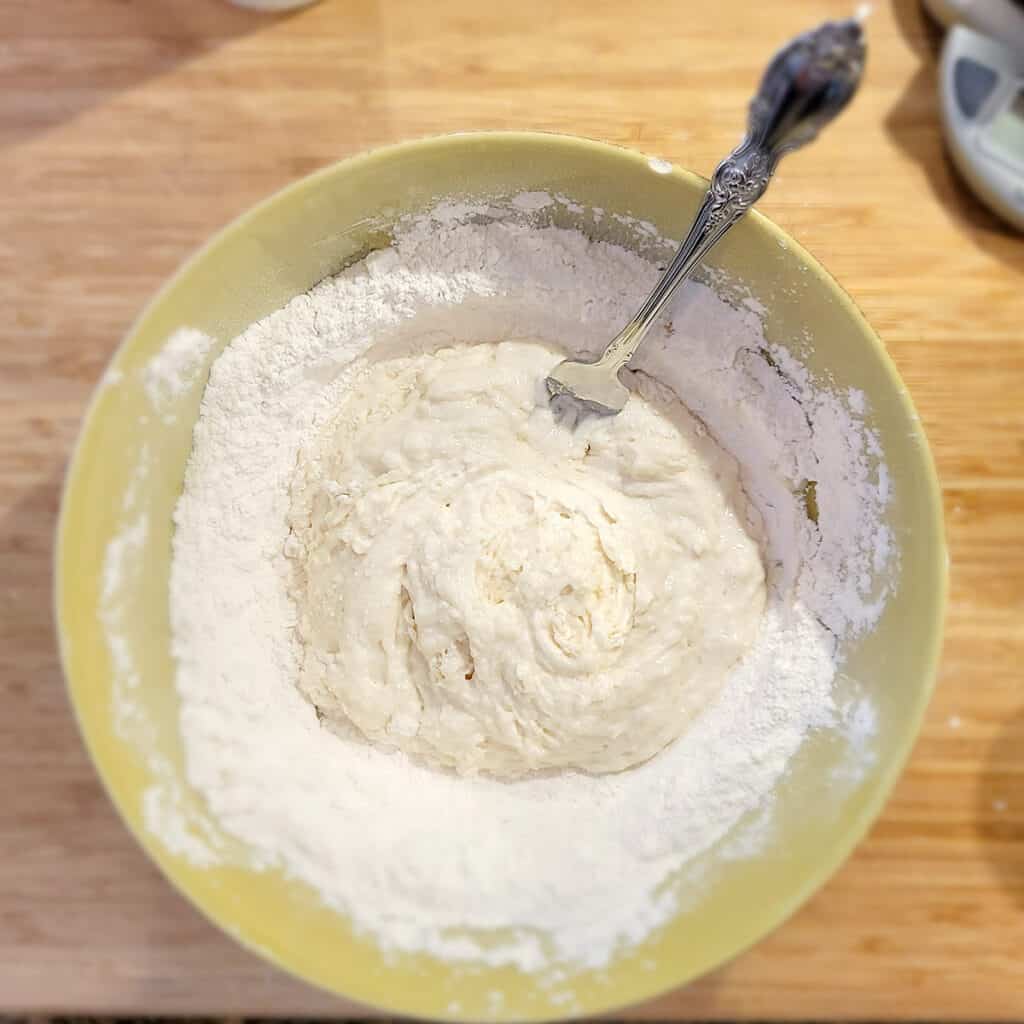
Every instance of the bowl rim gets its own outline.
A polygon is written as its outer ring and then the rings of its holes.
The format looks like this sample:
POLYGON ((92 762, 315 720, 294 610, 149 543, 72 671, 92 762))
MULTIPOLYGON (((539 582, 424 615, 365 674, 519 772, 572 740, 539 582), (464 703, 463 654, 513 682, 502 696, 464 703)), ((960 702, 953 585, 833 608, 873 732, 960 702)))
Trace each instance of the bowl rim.
MULTIPOLYGON (((756 208, 746 214, 761 231, 792 252, 813 277, 836 298, 844 314, 851 318, 896 385, 897 397, 918 438, 922 472, 935 540, 933 556, 938 563, 938 587, 923 660, 925 666, 907 721, 886 762, 877 769, 870 793, 859 811, 850 817, 827 857, 820 858, 794 887, 789 898, 764 926, 715 963, 679 974, 670 984, 654 983, 638 997, 570 1010, 568 1014, 550 1012, 518 1018, 542 1021, 610 1013, 666 994, 726 965, 785 923, 838 871, 881 813, 921 731, 924 715, 935 689, 942 650, 949 585, 949 561, 940 484, 933 455, 912 399, 886 346, 847 291, 806 248, 756 208)), ((226 915, 201 903, 167 865, 156 840, 135 822, 115 786, 112 769, 82 716, 70 670, 68 632, 61 599, 67 588, 68 504, 82 474, 82 455, 104 387, 101 374, 86 405, 65 471, 54 538, 52 613, 65 689, 82 743, 119 818, 169 884, 212 925, 260 959, 334 997, 390 1012, 417 1014, 407 1001, 372 1002, 332 987, 298 964, 287 962, 234 929, 226 915)), ((327 179, 359 167, 434 148, 498 140, 507 143, 548 143, 567 152, 595 151, 621 161, 666 164, 664 160, 631 147, 574 134, 544 130, 478 130, 423 136, 357 152, 286 184, 230 220, 187 256, 136 315, 108 360, 108 368, 125 351, 143 323, 188 272, 227 237, 245 231, 250 222, 268 208, 327 179)), ((693 188, 706 188, 709 179, 673 163, 661 174, 693 188)), ((458 1013, 432 1019, 464 1019, 458 1013)))

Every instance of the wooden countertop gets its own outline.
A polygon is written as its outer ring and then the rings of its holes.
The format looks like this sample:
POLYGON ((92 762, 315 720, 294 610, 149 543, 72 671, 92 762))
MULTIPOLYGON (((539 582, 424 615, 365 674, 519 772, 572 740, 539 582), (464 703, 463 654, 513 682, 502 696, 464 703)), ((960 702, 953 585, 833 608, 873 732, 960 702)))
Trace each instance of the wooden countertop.
MULTIPOLYGON (((611 3, 606 0, 526 0, 492 6, 470 0, 329 0, 289 17, 259 15, 212 0, 0 0, 0 552, 0 1012, 345 1014, 350 1008, 267 967, 207 924, 159 877, 116 818, 83 752, 68 708, 54 646, 50 598, 50 551, 63 468, 89 393, 129 323, 152 292, 203 239, 255 201, 299 175, 356 151, 415 136, 478 127, 558 129, 627 144, 706 173, 736 140, 747 98, 770 49, 823 17, 844 15, 853 3, 818 0, 611 3)), ((866 86, 836 132, 786 164, 761 208, 824 260, 884 337, 915 400, 939 462, 952 556, 952 593, 941 682, 911 763, 871 836, 827 887, 772 937, 705 980, 633 1012, 636 1018, 1024 1019, 1024 284, 1024 237, 1009 234, 961 188, 943 155, 936 109, 934 42, 915 0, 876 3, 866 86)))

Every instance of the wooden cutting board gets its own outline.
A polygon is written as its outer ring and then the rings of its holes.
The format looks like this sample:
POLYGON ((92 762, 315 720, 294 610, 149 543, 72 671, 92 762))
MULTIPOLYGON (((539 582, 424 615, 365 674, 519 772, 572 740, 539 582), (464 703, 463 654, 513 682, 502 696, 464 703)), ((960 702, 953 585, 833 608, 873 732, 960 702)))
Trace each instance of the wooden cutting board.
MULTIPOLYGON (((469 128, 540 128, 573 132, 626 144, 706 173, 736 141, 749 93, 771 48, 822 18, 847 14, 848 2, 528 0, 490 5, 474 0, 329 0, 289 17, 258 15, 212 0, 0 0, 0 684, 0 1012, 343 1014, 354 1010, 267 967, 209 926, 155 872, 115 817, 78 742, 55 654, 50 599, 50 552, 62 474, 89 391, 139 307, 194 246, 253 202, 299 175, 353 152, 408 137, 469 128)), ((1024 1019, 1024 238, 1007 233, 958 183, 943 155, 937 113, 934 43, 914 0, 875 5, 867 85, 834 134, 787 162, 761 208, 819 256, 856 299, 886 341, 915 400, 939 462, 952 556, 952 594, 940 686, 911 763, 871 836, 825 889, 773 936, 714 975, 633 1012, 635 1018, 1024 1019)))

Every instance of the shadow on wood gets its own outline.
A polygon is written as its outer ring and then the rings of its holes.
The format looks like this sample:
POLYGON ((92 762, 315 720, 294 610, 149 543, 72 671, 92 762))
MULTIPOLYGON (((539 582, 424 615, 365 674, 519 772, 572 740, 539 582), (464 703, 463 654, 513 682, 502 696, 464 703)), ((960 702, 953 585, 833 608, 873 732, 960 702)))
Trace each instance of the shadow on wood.
POLYGON ((975 826, 977 835, 984 842, 984 849, 997 877, 1005 886, 1013 902, 1024 910, 1024 702, 1018 714, 1005 723, 992 743, 978 780, 975 826))
POLYGON ((56 11, 51 3, 7 4, 0 13, 0 38, 5 39, 5 56, 0 63, 0 147, 14 144, 70 120, 114 94, 124 92, 179 65, 218 48, 226 42, 267 25, 275 16, 234 6, 222 0, 186 4, 168 0, 68 0, 56 11))

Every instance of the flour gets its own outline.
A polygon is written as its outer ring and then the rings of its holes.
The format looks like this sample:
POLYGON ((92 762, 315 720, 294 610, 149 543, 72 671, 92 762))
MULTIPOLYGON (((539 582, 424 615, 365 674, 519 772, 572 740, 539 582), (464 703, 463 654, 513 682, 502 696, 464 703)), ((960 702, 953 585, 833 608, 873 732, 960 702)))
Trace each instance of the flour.
MULTIPOLYGON (((530 341, 592 355, 631 313, 658 277, 655 266, 632 252, 528 220, 547 207, 532 195, 502 210, 452 203, 399 227, 393 247, 317 286, 246 331, 213 363, 175 521, 170 608, 188 778, 223 829, 244 843, 252 866, 281 869, 307 884, 388 951, 423 952, 466 963, 509 964, 530 971, 603 965, 668 922, 693 896, 679 880, 700 855, 724 841, 725 857, 755 856, 757 842, 728 843, 736 823, 757 817, 755 835, 769 832, 774 789, 809 734, 854 719, 857 734, 872 732, 870 711, 837 707, 831 696, 841 642, 870 627, 881 611, 892 549, 880 520, 889 484, 878 464, 876 441, 843 399, 818 385, 786 350, 765 344, 755 309, 727 305, 706 285, 689 284, 642 351, 637 370, 672 387, 741 465, 745 490, 764 521, 768 600, 755 647, 730 674, 721 692, 674 743, 638 768, 598 777, 569 771, 505 783, 483 776, 461 778, 325 729, 297 687, 296 610, 286 591, 289 489, 301 443, 328 422, 373 347, 374 358, 462 343, 530 341)), ((182 848, 178 810, 165 816, 156 796, 147 805, 149 828, 182 848)))
POLYGON ((213 343, 213 339, 201 332, 190 328, 183 328, 173 333, 156 356, 148 362, 142 373, 144 390, 155 412, 173 422, 173 415, 170 411, 175 401, 193 385, 213 343))

